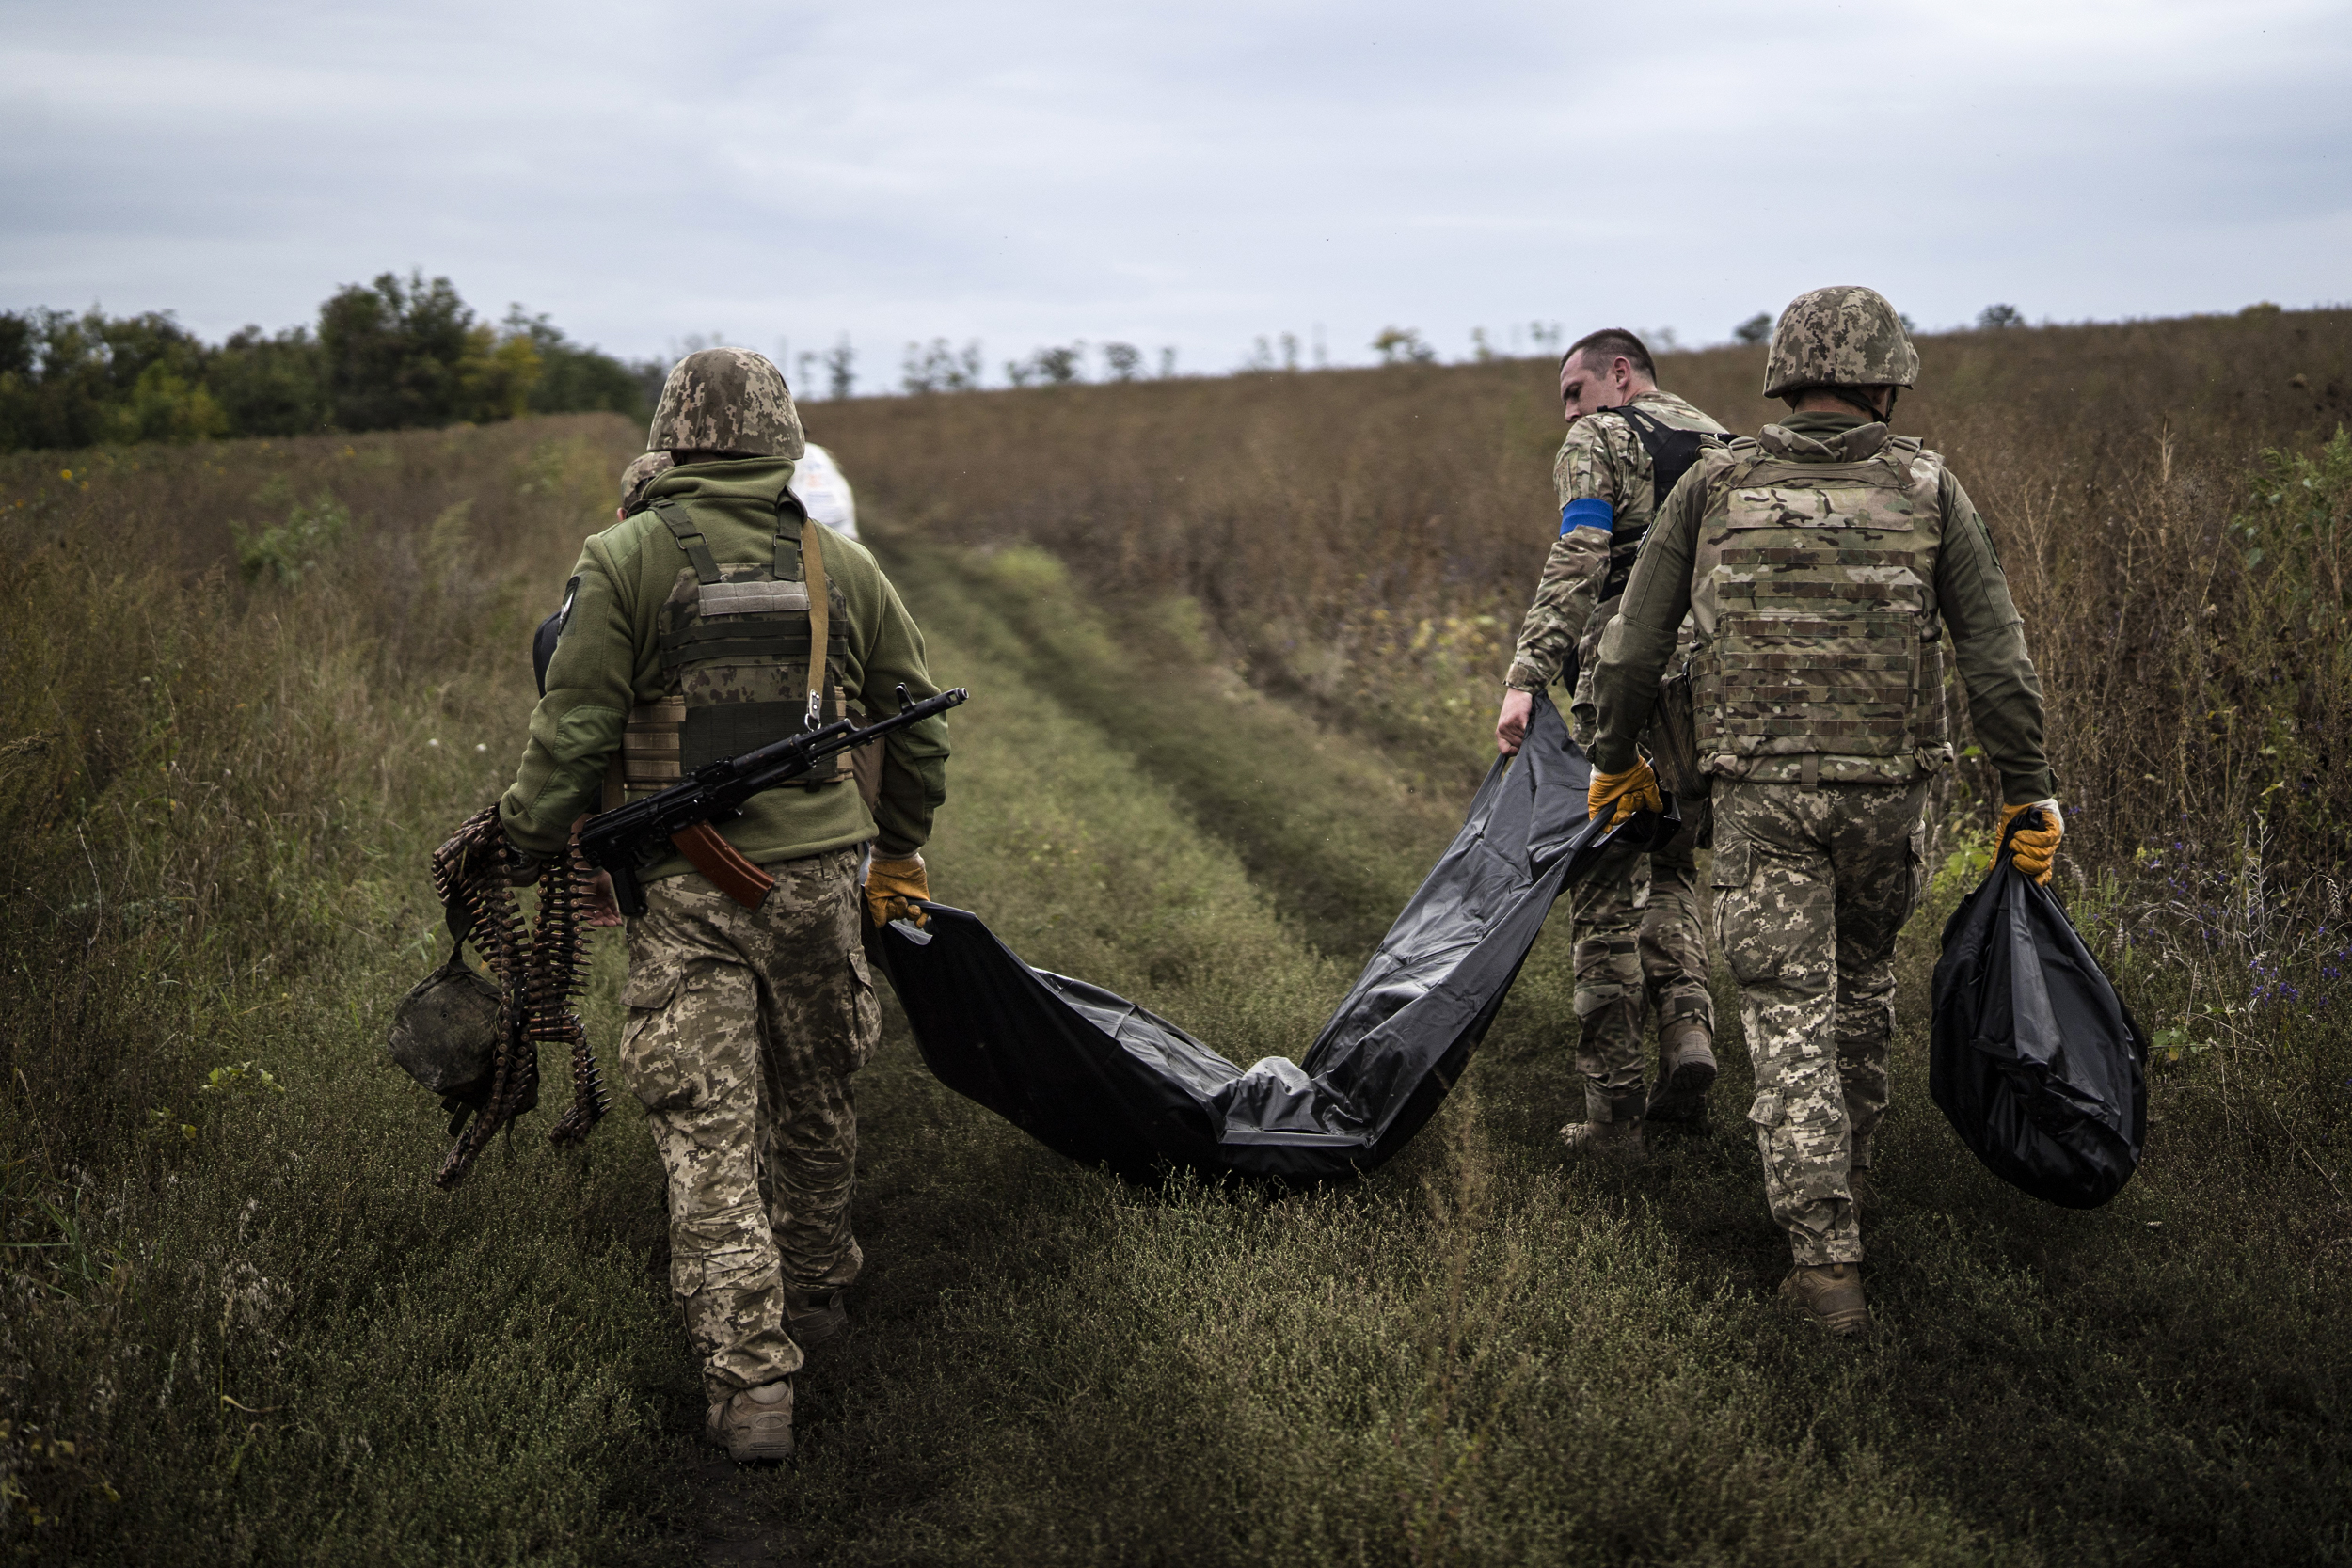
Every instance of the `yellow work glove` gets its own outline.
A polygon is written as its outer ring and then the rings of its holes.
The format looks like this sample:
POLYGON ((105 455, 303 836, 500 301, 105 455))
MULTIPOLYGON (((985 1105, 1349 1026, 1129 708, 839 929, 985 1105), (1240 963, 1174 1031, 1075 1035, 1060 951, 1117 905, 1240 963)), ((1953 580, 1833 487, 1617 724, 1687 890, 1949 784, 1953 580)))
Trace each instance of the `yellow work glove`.
POLYGON ((919 927, 927 925, 927 916, 914 905, 916 900, 930 900, 926 867, 919 852, 903 859, 874 858, 870 865, 865 887, 865 896, 870 918, 876 926, 885 925, 895 918, 910 919, 919 927))
POLYGON ((1587 798, 1590 814, 1597 818, 1608 808, 1614 807, 1613 825, 1629 820, 1638 811, 1663 812, 1663 802, 1654 772, 1647 761, 1638 759, 1632 768, 1618 773, 1593 772, 1587 798))
POLYGON ((1998 830, 2005 834, 2012 820, 2024 813, 2041 813, 2041 825, 2021 828, 2010 841, 2012 863, 2041 885, 2047 885, 2051 879, 2055 854, 2063 836, 2063 818, 2058 800, 2052 799, 2027 804, 2004 807, 1998 830))

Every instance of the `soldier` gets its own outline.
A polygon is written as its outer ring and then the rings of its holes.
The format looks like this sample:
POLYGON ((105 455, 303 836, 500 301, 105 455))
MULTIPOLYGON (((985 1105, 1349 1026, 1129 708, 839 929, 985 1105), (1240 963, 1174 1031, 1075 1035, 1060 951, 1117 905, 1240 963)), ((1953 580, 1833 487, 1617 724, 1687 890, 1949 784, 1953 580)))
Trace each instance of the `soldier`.
MULTIPOLYGON (((929 893, 920 849, 945 792, 946 728, 937 719, 890 736, 871 812, 843 768, 758 796, 740 820, 717 825, 731 846, 775 879, 756 910, 737 904, 680 857, 646 868, 647 913, 630 921, 620 1072, 643 1102, 667 1173, 674 1287, 699 1355, 708 1399, 707 1433, 739 1461, 783 1458, 792 1450, 791 1380, 804 1351, 844 1328, 843 1294, 863 1263, 850 1220, 856 1145, 851 1080, 878 1038, 879 1014, 861 939, 856 871, 863 845, 875 845, 864 902, 876 922, 909 913, 929 893)), ((647 439, 676 465, 649 478, 642 509, 587 541, 518 776, 500 804, 508 839, 530 856, 561 852, 576 818, 596 802, 616 748, 629 791, 659 789, 707 760, 741 752, 841 713, 850 701, 892 713, 899 682, 919 697, 933 694, 919 631, 866 548, 805 519, 787 486, 804 437, 784 378, 767 359, 748 351, 713 348, 683 358, 669 374, 647 439)))
POLYGON ((635 458, 624 468, 621 480, 622 498, 616 512, 616 521, 623 520, 644 506, 647 492, 654 479, 674 466, 674 458, 669 451, 645 451, 635 458))
POLYGON ((1701 763, 1713 782, 1715 936, 1738 982, 1756 1090, 1752 1108, 1772 1215, 1789 1238, 1795 1267, 1781 1289, 1834 1334, 1854 1335, 1868 1326, 1858 1265, 1864 1254, 1850 1173, 1871 1168, 1873 1133, 1887 1105, 1895 940, 1921 891, 1928 784, 1951 759, 1940 633, 1949 627, 1975 736, 2003 781, 2002 824, 2038 809, 2041 824, 2019 832, 2015 863, 2045 882, 2063 827, 2045 754, 2039 679, 1987 528, 1939 455, 1887 429, 1898 390, 1915 384, 1918 357, 1891 305, 1867 288, 1835 287, 1801 294, 1779 318, 1763 390, 1790 404, 1787 420, 1704 456, 1674 492, 1641 551, 1619 614, 1601 640, 1591 805, 1623 815, 1658 795, 1652 771, 1635 751, 1687 610, 1694 618, 1693 686, 1701 763))
MULTIPOLYGON (((1591 742, 1591 670, 1602 629, 1615 611, 1635 556, 1657 510, 1706 440, 1727 433, 1695 406, 1657 388, 1651 356, 1636 335, 1612 328, 1581 339, 1563 357, 1559 378, 1568 432, 1554 463, 1561 523, 1519 635, 1495 733, 1500 751, 1514 755, 1522 740, 1534 696, 1564 677, 1573 687, 1572 733, 1581 745, 1591 742)), ((1639 1154, 1645 1120, 1701 1121, 1717 1065, 1712 1052, 1713 1014, 1695 860, 1698 823, 1694 813, 1685 832, 1651 853, 1614 849, 1571 894, 1579 1036, 1577 1065, 1585 1082, 1584 1115, 1560 1130, 1570 1148, 1639 1154), (1656 1091, 1645 1098, 1641 1043, 1646 1017, 1654 1009, 1658 1019, 1660 1061, 1656 1091)))

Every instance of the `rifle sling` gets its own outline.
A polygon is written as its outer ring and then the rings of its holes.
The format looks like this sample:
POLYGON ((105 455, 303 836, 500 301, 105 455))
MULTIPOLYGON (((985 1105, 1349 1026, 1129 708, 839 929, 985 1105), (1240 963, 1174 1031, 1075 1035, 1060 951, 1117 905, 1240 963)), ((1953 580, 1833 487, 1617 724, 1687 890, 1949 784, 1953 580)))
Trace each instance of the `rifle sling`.
POLYGON ((821 526, 804 518, 800 538, 808 602, 810 653, 807 663, 807 700, 805 728, 815 728, 821 721, 822 693, 826 675, 826 656, 829 649, 829 594, 822 559, 821 526))

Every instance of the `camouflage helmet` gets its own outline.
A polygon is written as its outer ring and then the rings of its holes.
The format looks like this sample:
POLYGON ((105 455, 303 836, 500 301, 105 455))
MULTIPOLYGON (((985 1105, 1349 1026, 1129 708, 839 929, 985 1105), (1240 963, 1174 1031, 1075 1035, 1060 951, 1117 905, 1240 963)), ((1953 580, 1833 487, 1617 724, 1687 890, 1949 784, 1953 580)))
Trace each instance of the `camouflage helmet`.
POLYGON ((1919 367, 1918 356, 1895 309, 1881 293, 1862 286, 1833 286, 1802 293, 1785 309, 1773 332, 1762 395, 1772 398, 1810 387, 1915 386, 1919 367))
POLYGON ((771 362, 755 351, 715 347, 687 356, 670 371, 650 426, 647 451, 707 451, 799 460, 805 446, 802 427, 785 378, 771 362))
POLYGON ((387 1047, 390 1058, 428 1090, 446 1095, 465 1096, 484 1089, 490 1080, 501 1034, 502 992, 494 982, 464 964, 461 945, 445 964, 413 988, 396 1007, 387 1047))
POLYGON ((625 515, 642 508, 645 493, 655 478, 674 466, 674 458, 669 451, 649 451, 633 459, 625 468, 621 476, 621 494, 620 508, 625 515))

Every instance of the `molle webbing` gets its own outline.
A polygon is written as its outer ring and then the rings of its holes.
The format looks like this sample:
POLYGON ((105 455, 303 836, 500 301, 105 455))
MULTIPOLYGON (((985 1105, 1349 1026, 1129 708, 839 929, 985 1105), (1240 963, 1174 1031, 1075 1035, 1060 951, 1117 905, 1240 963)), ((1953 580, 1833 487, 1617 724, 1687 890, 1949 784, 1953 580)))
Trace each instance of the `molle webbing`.
POLYGON ((1822 756, 1843 760, 1835 777, 1899 781, 1912 776, 1922 754, 1946 745, 1938 618, 1932 589, 1941 527, 1931 470, 1914 468, 1916 443, 1894 442, 1861 464, 1807 464, 1744 458, 1719 476, 1702 530, 1693 593, 1713 630, 1698 661, 1696 704, 1702 752, 1747 777, 1767 758, 1774 769, 1801 767, 1813 777, 1822 756))
POLYGON ((671 697, 632 708, 623 736, 623 783, 629 789, 655 790, 678 782, 684 776, 679 763, 679 746, 686 707, 682 698, 671 697))
MULTIPOLYGON (((711 761, 742 754, 847 711, 839 677, 849 651, 823 567, 820 533, 787 489, 779 499, 772 564, 719 566, 685 505, 665 497, 649 507, 673 534, 691 565, 660 611, 656 649, 669 697, 633 709, 624 738, 627 788, 643 792, 673 783, 711 761)), ((806 788, 835 783, 849 771, 836 757, 820 766, 803 782, 806 788)))

